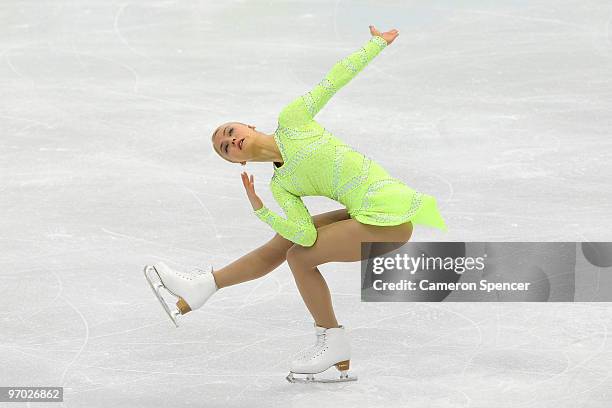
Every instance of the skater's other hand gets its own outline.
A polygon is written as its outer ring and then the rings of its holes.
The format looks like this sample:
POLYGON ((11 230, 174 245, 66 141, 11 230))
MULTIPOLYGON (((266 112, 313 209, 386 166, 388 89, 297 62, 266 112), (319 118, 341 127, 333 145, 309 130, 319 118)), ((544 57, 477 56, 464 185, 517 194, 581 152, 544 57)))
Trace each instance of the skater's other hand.
POLYGON ((389 45, 396 39, 399 34, 399 32, 397 29, 393 29, 389 31, 382 33, 380 33, 373 25, 369 25, 370 31, 373 36, 379 36, 386 40, 387 41, 387 45, 389 45))
POLYGON ((255 192, 254 187, 254 179, 253 175, 249 176, 246 172, 242 172, 241 177, 249 200, 252 206, 255 211, 263 207, 263 203, 260 199, 255 192))

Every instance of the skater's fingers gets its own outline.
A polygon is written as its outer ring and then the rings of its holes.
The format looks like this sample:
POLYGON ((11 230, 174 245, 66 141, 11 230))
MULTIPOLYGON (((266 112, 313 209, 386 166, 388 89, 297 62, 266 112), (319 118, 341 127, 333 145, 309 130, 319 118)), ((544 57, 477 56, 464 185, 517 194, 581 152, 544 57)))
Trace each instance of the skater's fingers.
POLYGON ((244 174, 243 176, 244 186, 248 193, 251 193, 253 190, 253 186, 250 180, 248 175, 244 174))
POLYGON ((249 188, 249 184, 247 176, 243 173, 241 176, 243 183, 244 187, 247 189, 249 188))

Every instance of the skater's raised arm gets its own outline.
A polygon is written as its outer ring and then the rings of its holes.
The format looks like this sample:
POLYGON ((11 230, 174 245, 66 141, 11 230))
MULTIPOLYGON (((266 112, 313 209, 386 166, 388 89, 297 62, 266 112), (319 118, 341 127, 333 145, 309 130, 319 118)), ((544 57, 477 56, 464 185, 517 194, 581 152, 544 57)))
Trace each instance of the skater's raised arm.
POLYGON ((270 188, 275 199, 281 207, 286 215, 287 219, 282 218, 277 214, 270 210, 265 205, 255 211, 255 214, 263 221, 270 225, 279 234, 290 241, 306 247, 312 246, 316 240, 317 236, 317 231, 310 214, 308 210, 305 206, 301 198, 290 193, 277 183, 273 177, 270 183, 270 188))
POLYGON ((362 70, 376 56, 400 34, 396 29, 382 34, 370 25, 371 38, 358 50, 336 63, 320 82, 311 90, 295 99, 282 109, 278 119, 280 125, 289 127, 296 126, 309 122, 325 105, 336 92, 344 86, 362 70))

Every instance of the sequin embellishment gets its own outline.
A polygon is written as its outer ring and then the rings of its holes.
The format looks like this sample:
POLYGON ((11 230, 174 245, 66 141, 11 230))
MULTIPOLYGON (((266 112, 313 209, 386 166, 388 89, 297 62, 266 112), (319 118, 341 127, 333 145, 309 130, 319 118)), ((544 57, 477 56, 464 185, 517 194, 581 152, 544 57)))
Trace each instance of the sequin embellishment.
POLYGON ((381 51, 384 48, 388 45, 385 39, 379 36, 374 36, 369 40, 371 41, 378 45, 381 51))
POLYGON ((312 96, 311 92, 308 92, 302 96, 303 99, 309 113, 312 118, 315 114, 315 102, 313 97, 312 96))
POLYGON ((324 145, 329 142, 330 139, 324 132, 322 136, 306 146, 292 157, 291 160, 283 165, 281 168, 277 168, 277 173, 279 177, 281 177, 287 174, 291 174, 301 161, 313 154, 316 150, 320 148, 324 145))
POLYGON ((314 137, 322 135, 326 130, 323 128, 317 128, 307 129, 303 130, 284 126, 279 125, 278 131, 286 136, 291 139, 305 139, 310 137, 314 137))
POLYGON ((346 58, 341 61, 341 64, 354 75, 358 73, 358 69, 354 67, 349 59, 350 58, 346 58))
MULTIPOLYGON (((401 222, 406 221, 412 217, 421 207, 424 194, 415 190, 409 209, 404 214, 391 214, 377 213, 367 214, 367 216, 378 222, 401 222)), ((363 198, 362 204, 359 209, 350 212, 353 216, 370 211, 371 204, 370 200, 371 196, 380 190, 383 186, 394 183, 404 184, 401 181, 394 178, 386 179, 380 180, 370 185, 363 198)))
MULTIPOLYGON (((328 93, 333 94, 336 92, 336 88, 334 84, 329 79, 325 78, 317 85, 319 85, 327 91, 328 93)), ((367 64, 367 59, 366 62, 367 64)))
POLYGON ((371 160, 362 154, 363 158, 361 170, 358 175, 355 176, 342 186, 338 191, 334 192, 337 200, 340 200, 347 194, 355 188, 360 185, 368 178, 369 174, 369 168, 371 164, 371 160))

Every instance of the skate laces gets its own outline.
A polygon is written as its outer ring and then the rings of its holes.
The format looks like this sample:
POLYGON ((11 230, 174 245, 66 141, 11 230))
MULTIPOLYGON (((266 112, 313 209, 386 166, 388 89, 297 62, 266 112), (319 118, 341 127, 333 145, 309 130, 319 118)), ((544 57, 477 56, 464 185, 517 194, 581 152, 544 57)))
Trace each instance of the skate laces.
POLYGON ((205 275, 210 272, 210 267, 207 269, 200 268, 198 267, 193 267, 188 273, 191 277, 195 278, 204 276, 205 275))
POLYGON ((208 272, 203 269, 198 267, 196 267, 191 270, 191 272, 192 274, 197 275, 201 275, 207 273, 205 272, 208 272))
POLYGON ((317 341, 314 348, 313 353, 310 357, 310 359, 313 359, 317 357, 323 353, 327 348, 326 344, 327 338, 327 336, 325 332, 321 333, 317 333, 317 341))
POLYGON ((175 275, 179 277, 188 281, 198 280, 202 278, 212 271, 211 266, 207 271, 201 268, 195 267, 188 271, 183 271, 174 269, 170 269, 175 275))
POLYGON ((303 361, 306 360, 310 360, 320 355, 322 351, 326 348, 326 342, 327 340, 326 333, 316 333, 316 340, 315 344, 302 352, 298 359, 303 361))
POLYGON ((316 339, 315 347, 320 347, 324 345, 326 341, 326 333, 319 333, 315 336, 317 336, 317 341, 316 339))

